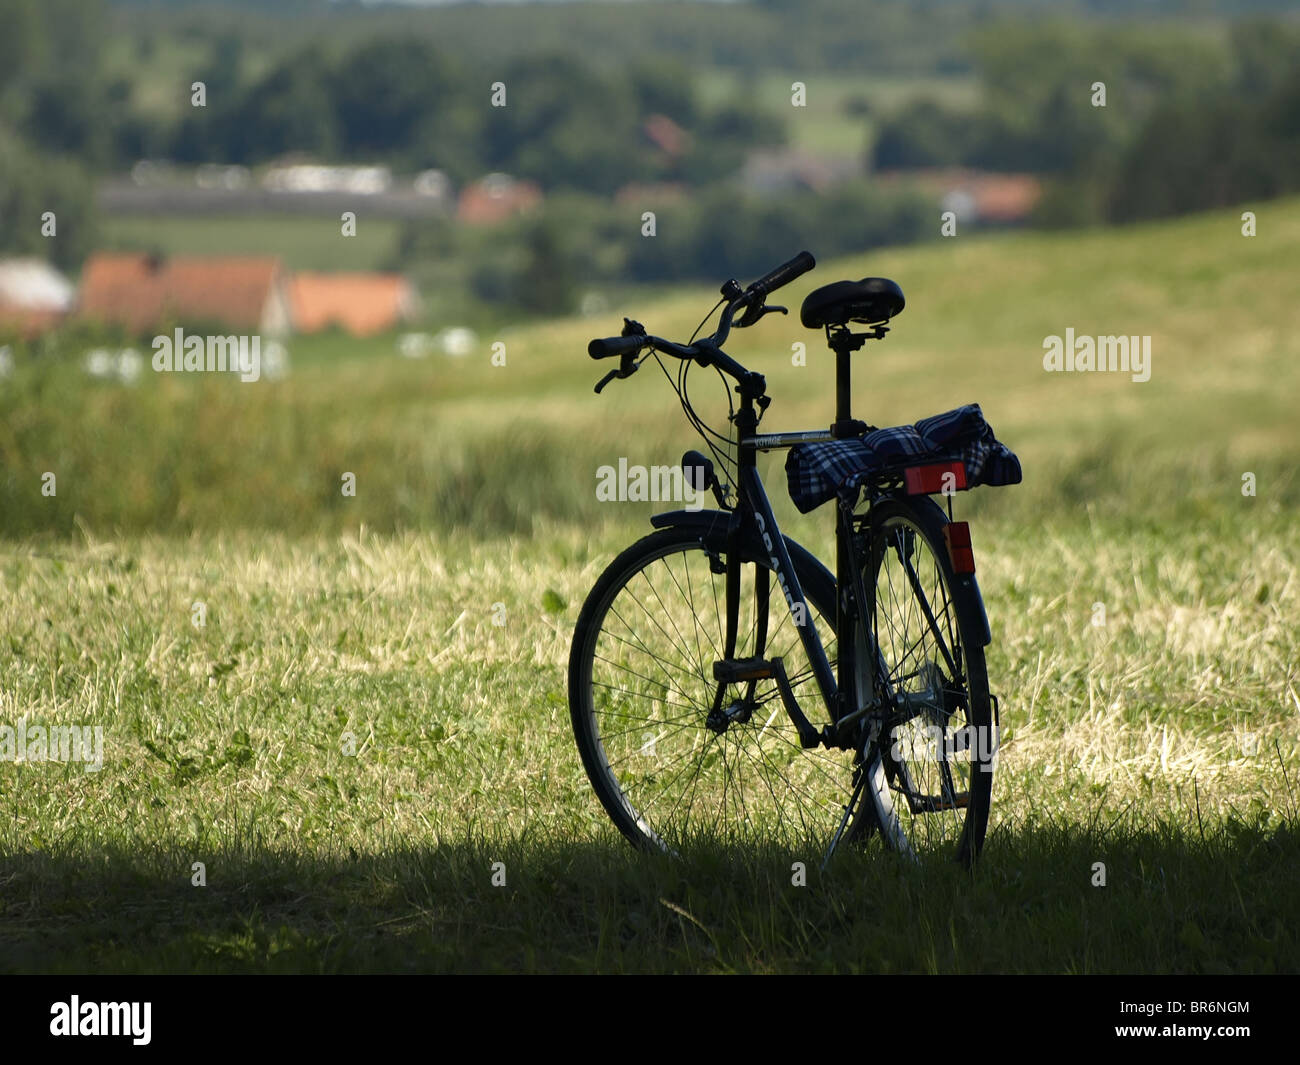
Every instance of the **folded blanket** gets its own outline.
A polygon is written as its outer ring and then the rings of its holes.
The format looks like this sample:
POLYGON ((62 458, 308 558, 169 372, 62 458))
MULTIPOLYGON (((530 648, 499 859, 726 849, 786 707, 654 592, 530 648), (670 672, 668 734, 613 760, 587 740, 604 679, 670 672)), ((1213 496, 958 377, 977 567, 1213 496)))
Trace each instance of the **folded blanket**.
POLYGON ((857 438, 794 446, 787 455, 786 468, 790 496, 801 513, 806 513, 834 497, 838 492, 853 493, 863 482, 882 472, 930 462, 961 461, 965 464, 968 488, 981 484, 996 486, 1019 483, 1023 477, 1018 457, 996 439, 978 405, 972 403, 909 425, 877 429, 857 438))

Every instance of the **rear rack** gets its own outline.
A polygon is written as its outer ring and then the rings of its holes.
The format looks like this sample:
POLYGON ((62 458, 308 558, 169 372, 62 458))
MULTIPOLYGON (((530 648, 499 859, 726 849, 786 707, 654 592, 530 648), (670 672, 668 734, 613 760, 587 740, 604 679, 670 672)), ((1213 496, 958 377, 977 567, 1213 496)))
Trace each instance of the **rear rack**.
POLYGON ((925 462, 910 461, 892 464, 874 472, 860 483, 859 488, 866 489, 870 497, 877 497, 887 495, 948 495, 971 488, 963 461, 956 459, 925 462))

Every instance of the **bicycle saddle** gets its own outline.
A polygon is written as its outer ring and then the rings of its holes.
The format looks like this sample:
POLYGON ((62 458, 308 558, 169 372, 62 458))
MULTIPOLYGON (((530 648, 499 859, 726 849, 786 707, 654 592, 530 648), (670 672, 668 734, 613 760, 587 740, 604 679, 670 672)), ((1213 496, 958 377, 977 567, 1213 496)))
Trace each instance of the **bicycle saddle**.
POLYGON ((875 324, 887 321, 902 311, 905 305, 904 293, 894 281, 884 278, 865 278, 859 281, 840 281, 818 288, 808 295, 801 306, 801 321, 804 327, 814 329, 832 325, 844 325, 850 321, 875 324))

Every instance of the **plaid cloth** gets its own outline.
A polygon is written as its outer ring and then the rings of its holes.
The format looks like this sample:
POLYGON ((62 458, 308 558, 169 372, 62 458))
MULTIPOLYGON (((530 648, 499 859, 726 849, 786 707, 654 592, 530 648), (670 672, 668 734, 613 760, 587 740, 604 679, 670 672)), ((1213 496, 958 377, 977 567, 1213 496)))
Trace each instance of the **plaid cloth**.
POLYGON ((978 404, 972 403, 909 425, 873 430, 860 437, 829 442, 797 445, 788 452, 786 470, 790 496, 801 513, 807 513, 839 494, 851 495, 864 482, 883 471, 925 462, 962 461, 966 469, 968 487, 984 484, 996 486, 1019 483, 1022 478, 1020 462, 1013 452, 997 441, 978 404))

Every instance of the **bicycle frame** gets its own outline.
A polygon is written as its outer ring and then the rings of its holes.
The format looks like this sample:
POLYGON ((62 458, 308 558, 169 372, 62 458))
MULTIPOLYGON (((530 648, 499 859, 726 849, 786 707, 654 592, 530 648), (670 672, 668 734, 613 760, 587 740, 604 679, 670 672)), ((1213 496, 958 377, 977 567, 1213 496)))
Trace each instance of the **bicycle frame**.
MULTIPOLYGON (((824 442, 861 433, 868 427, 851 419, 849 355, 867 339, 881 336, 884 330, 878 327, 873 334, 828 331, 828 338, 837 355, 836 420, 829 429, 757 434, 759 415, 756 407, 766 396, 765 380, 728 358, 715 341, 700 344, 710 362, 725 369, 736 379, 741 405, 733 420, 737 430, 737 502, 728 514, 725 596, 726 622, 724 658, 731 660, 735 655, 740 598, 741 541, 750 523, 767 553, 809 661, 832 726, 820 734, 820 742, 828 746, 844 746, 849 742, 841 727, 873 708, 874 703, 859 707, 848 706, 847 693, 864 690, 874 695, 876 678, 889 676, 877 646, 870 673, 858 679, 855 623, 866 600, 853 543, 852 509, 842 503, 837 509, 835 574, 837 593, 835 631, 840 636, 837 666, 833 671, 815 626, 810 622, 808 604, 757 468, 757 453, 788 448, 803 443, 824 442)), ((766 570, 759 568, 757 581, 758 615, 756 626, 757 654, 762 655, 766 638, 770 589, 766 570)), ((816 732, 792 698, 786 709, 802 738, 816 732)), ((656 340, 656 349, 681 356, 689 353, 685 348, 656 340)), ((725 685, 720 684, 713 709, 716 714, 725 685)), ((730 307, 719 332, 725 336, 730 307)))
MULTIPOLYGON (((889 676, 873 634, 874 660, 866 679, 857 677, 856 623, 867 600, 855 552, 852 508, 841 501, 836 518, 836 632, 840 638, 836 672, 832 668, 815 626, 811 624, 803 590, 756 467, 757 452, 846 438, 868 431, 866 424, 851 418, 850 355, 870 339, 880 339, 889 329, 882 323, 870 327, 868 332, 853 333, 845 326, 826 326, 828 343, 836 355, 836 418, 829 429, 758 435, 759 411, 767 406, 765 379, 728 357, 721 347, 729 333, 734 313, 742 307, 762 307, 761 296, 785 279, 768 286, 759 281, 744 293, 732 279, 721 290, 730 299, 713 336, 689 346, 647 336, 640 324, 625 318, 624 339, 591 342, 589 353, 598 358, 620 355, 622 364, 597 385, 597 393, 613 378, 630 376, 638 368, 637 355, 644 346, 671 356, 713 366, 736 381, 742 405, 733 418, 737 433, 737 502, 728 515, 725 597, 726 603, 725 660, 734 662, 740 597, 741 538, 754 529, 767 552, 812 668, 832 725, 817 736, 783 681, 778 679, 787 711, 806 746, 818 741, 829 746, 845 746, 843 726, 873 708, 875 703, 849 708, 845 693, 866 689, 874 698, 877 679, 889 676), (760 288, 757 305, 749 297, 755 288, 760 288)), ((765 647, 770 590, 766 569, 758 568, 756 642, 760 658, 765 647)), ((712 716, 717 714, 726 684, 715 668, 715 679, 720 680, 712 716)), ((794 261, 764 280, 774 278, 793 265, 794 261)), ((753 697, 754 681, 749 680, 749 698, 753 697)))
MULTIPOLYGON (((742 388, 742 404, 735 421, 738 429, 738 499, 729 519, 726 585, 726 657, 734 656, 740 593, 741 552, 737 550, 747 522, 751 520, 768 556, 815 677, 820 695, 836 729, 863 708, 846 705, 847 693, 855 691, 856 648, 852 637, 863 600, 852 535, 851 509, 845 506, 836 507, 836 632, 840 635, 837 669, 833 671, 815 625, 811 623, 807 602, 757 467, 757 453, 785 449, 802 443, 825 442, 835 438, 832 429, 760 434, 754 432, 758 418, 754 409, 755 395, 742 388)), ((767 591, 765 570, 760 570, 758 646, 756 653, 762 655, 766 629, 767 591)))

